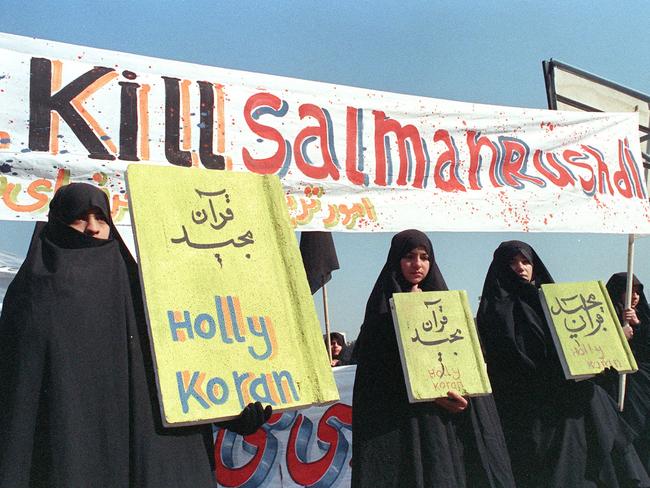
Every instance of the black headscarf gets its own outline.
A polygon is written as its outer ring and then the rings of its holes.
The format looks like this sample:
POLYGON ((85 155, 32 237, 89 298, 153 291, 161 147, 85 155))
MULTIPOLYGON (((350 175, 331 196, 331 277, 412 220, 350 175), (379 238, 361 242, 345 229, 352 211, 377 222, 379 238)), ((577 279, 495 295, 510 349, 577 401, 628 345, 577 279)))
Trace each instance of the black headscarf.
MULTIPOLYGON (((423 247, 429 256, 429 272, 418 286, 424 291, 439 291, 448 289, 435 260, 431 242, 425 234, 415 229, 401 231, 393 237, 387 259, 377 279, 366 305, 364 320, 355 346, 354 357, 362 374, 367 364, 373 372, 372 377, 384 374, 400 393, 396 398, 400 398, 400 405, 406 398, 406 393, 393 323, 390 308, 389 300, 394 293, 410 291, 411 285, 403 278, 400 265, 401 258, 417 247, 423 247)), ((357 373, 355 388, 360 387, 364 380, 364 375, 357 373)), ((369 379, 372 383, 376 383, 375 379, 369 379)))
POLYGON ((538 291, 540 285, 553 282, 551 275, 532 247, 523 242, 514 240, 501 243, 495 252, 486 277, 477 316, 477 324, 484 348, 490 376, 496 394, 510 392, 515 398, 523 387, 534 391, 538 381, 544 381, 547 374, 557 376, 560 372, 552 337, 541 306, 538 291), (511 259, 521 253, 533 266, 533 278, 530 283, 518 275, 510 266, 511 259))
POLYGON ((0 486, 23 487, 124 486, 210 486, 214 485, 209 454, 210 429, 164 429, 161 422, 136 266, 113 225, 107 196, 100 190, 87 184, 72 184, 60 189, 53 198, 47 223, 37 225, 27 256, 5 296, 0 325, 0 486), (96 239, 66 225, 94 207, 100 209, 111 228, 109 239, 96 239))
POLYGON ((368 318, 379 314, 390 313, 389 299, 392 297, 393 293, 410 291, 411 285, 402 276, 400 264, 401 258, 417 247, 423 247, 428 254, 430 267, 428 273, 419 286, 423 291, 442 291, 448 289, 443 277, 435 261, 432 245, 427 235, 418 230, 411 229, 400 232, 393 237, 387 259, 374 286, 367 303, 364 320, 364 324, 368 323, 368 318))
MULTIPOLYGON (((627 376, 625 404, 622 415, 625 420, 639 435, 635 442, 636 449, 647 470, 650 472, 650 310, 642 282, 633 274, 633 286, 637 289, 639 296, 639 301, 635 308, 636 315, 640 322, 633 326, 633 337, 628 341, 638 366, 638 371, 633 374, 627 376)), ((620 272, 611 276, 606 285, 609 294, 622 325, 625 307, 624 300, 626 290, 628 273, 620 272)), ((604 377, 601 383, 608 391, 616 399, 618 391, 618 375, 604 377)))
MULTIPOLYGON (((622 313, 625 307, 625 305, 622 300, 626 292, 627 280, 627 272, 620 272, 612 275, 605 285, 607 289, 611 299, 616 308, 620 318, 622 318, 622 313)), ((638 318, 642 321, 650 322, 650 307, 644 292, 644 286, 637 277, 636 275, 633 275, 633 287, 637 289, 639 296, 639 301, 635 309, 638 318)))
POLYGON ((111 226, 113 226, 108 199, 105 193, 93 186, 82 183, 72 183, 60 188, 56 193, 50 203, 48 219, 49 223, 54 219, 68 225, 81 216, 88 210, 92 208, 99 208, 111 226))
POLYGON ((431 401, 409 404, 389 302, 394 293, 411 291, 412 285, 402 277, 400 259, 416 248, 423 247, 429 256, 429 272, 418 286, 424 291, 443 291, 448 289, 435 260, 431 242, 425 234, 417 230, 406 230, 393 236, 387 259, 374 286, 366 306, 364 321, 355 348, 357 363, 353 401, 353 487, 396 486, 422 487, 431 486, 482 486, 505 487, 514 486, 509 460, 494 403, 491 397, 474 398, 465 412, 451 415, 431 401))
POLYGON ((489 374, 511 455, 517 486, 643 486, 647 479, 635 453, 629 449, 631 431, 620 419, 606 393, 590 381, 577 382, 565 380, 538 294, 539 285, 554 282, 545 266, 532 248, 523 242, 509 241, 501 244, 496 250, 485 281, 477 318, 478 327, 484 347, 489 374), (533 282, 527 282, 510 268, 510 262, 519 252, 533 264, 533 282), (630 452, 630 459, 624 458, 630 452))
POLYGON ((448 289, 443 277, 436 263, 431 242, 424 232, 414 229, 410 229, 397 233, 392 239, 387 259, 376 281, 366 305, 364 319, 359 336, 355 344, 353 356, 362 369, 364 362, 375 363, 378 357, 391 359, 377 366, 388 373, 404 388, 401 378, 401 369, 393 366, 400 364, 394 327, 392 320, 389 301, 394 293, 410 291, 412 285, 406 281, 402 275, 400 262, 403 257, 415 248, 423 247, 429 256, 429 272, 418 286, 424 291, 442 291, 448 289))
POLYGON ((339 332, 330 332, 329 339, 325 336, 325 344, 329 351, 330 345, 332 340, 336 340, 336 341, 341 347, 339 354, 335 357, 332 351, 332 359, 338 360, 337 366, 342 366, 351 364, 351 348, 346 343, 344 336, 339 332))
MULTIPOLYGON (((635 309, 636 315, 640 322, 634 329, 634 334, 629 343, 635 355, 637 361, 650 361, 650 307, 644 292, 644 286, 637 277, 633 274, 633 285, 638 291, 639 297, 639 301, 635 309)), ((611 276, 606 285, 607 290, 614 305, 622 325, 623 322, 623 312, 625 308, 625 304, 621 301, 626 291, 627 279, 627 272, 620 272, 611 276)))
POLYGON ((329 335, 329 339, 325 338, 326 345, 329 349, 332 340, 335 340, 341 347, 341 352, 335 358, 333 354, 331 359, 337 359, 342 358, 344 352, 346 348, 346 343, 344 337, 341 333, 337 332, 331 332, 329 335))
POLYGON ((514 240, 502 242, 495 251, 493 256, 493 260, 489 268, 485 281, 482 297, 482 299, 491 298, 498 296, 502 297, 508 294, 516 293, 527 287, 530 283, 523 279, 510 267, 510 263, 513 258, 519 254, 523 255, 533 266, 533 286, 539 287, 541 284, 552 283, 554 282, 549 272, 539 257, 531 246, 521 241, 514 240))

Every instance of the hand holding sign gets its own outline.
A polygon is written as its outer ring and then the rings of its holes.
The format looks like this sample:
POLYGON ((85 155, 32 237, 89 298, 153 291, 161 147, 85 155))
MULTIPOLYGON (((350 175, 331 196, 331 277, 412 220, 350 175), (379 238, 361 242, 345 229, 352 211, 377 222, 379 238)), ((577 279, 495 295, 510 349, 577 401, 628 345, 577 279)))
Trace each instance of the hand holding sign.
POLYGON ((228 421, 221 422, 217 425, 220 427, 244 436, 252 434, 257 431, 260 427, 268 421, 272 414, 272 408, 270 404, 265 407, 259 402, 249 403, 242 411, 238 417, 228 421))
POLYGON ((469 403, 467 399, 462 396, 455 390, 450 390, 448 393, 448 397, 444 398, 438 398, 433 401, 443 408, 451 413, 459 413, 465 410, 469 403))

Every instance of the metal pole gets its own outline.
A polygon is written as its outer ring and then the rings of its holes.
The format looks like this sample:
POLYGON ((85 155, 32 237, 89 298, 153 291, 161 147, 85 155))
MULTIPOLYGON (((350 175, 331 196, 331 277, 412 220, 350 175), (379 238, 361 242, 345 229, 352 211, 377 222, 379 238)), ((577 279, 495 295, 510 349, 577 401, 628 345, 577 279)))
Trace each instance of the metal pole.
POLYGON ((328 355, 330 363, 331 365, 332 360, 332 356, 330 344, 330 327, 328 310, 327 293, 326 285, 323 285, 322 288, 323 303, 324 319, 325 323, 326 339, 328 355))
MULTIPOLYGON (((627 274, 627 278, 625 300, 625 304, 624 308, 627 309, 631 307, 633 283, 634 253, 635 235, 631 233, 628 237, 628 251, 627 274)), ((621 374, 619 377, 618 405, 619 411, 623 411, 624 407, 626 384, 626 374, 621 374)), ((623 322, 623 327, 629 326, 627 320, 623 322)))

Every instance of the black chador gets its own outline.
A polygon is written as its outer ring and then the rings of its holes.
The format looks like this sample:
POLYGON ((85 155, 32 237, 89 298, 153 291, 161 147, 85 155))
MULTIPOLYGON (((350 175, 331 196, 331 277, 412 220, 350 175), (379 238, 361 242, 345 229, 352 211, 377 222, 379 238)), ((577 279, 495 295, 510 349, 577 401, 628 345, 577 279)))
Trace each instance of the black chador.
MULTIPOLYGON (((638 371, 627 376, 626 394, 622 416, 634 430, 639 434, 634 443, 638 453, 647 470, 650 470, 650 307, 645 297, 643 284, 633 275, 633 288, 638 300, 636 304, 632 300, 632 307, 638 323, 631 324, 633 335, 628 342, 638 365, 638 371)), ((627 272, 613 274, 608 281, 606 286, 621 322, 624 322, 624 297, 627 281, 627 272)), ((608 390, 613 397, 617 398, 618 375, 609 378, 608 390)))
POLYGON ((162 428, 136 267, 112 225, 107 197, 100 190, 85 184, 72 184, 59 190, 51 203, 48 223, 37 225, 27 257, 6 294, 0 320, 0 486, 15 488, 44 486, 65 488, 184 487, 213 487, 215 482, 211 465, 211 426, 162 428), (71 228, 67 225, 90 208, 97 208, 112 228, 109 239, 97 239, 71 228))
POLYGON ((618 414, 614 403, 604 390, 590 381, 565 380, 548 324, 542 310, 538 289, 541 284, 554 283, 547 269, 531 247, 521 241, 507 241, 498 246, 486 277, 477 318, 478 327, 484 348, 490 379, 510 453, 517 486, 547 488, 625 487, 650 486, 650 481, 632 444, 634 433, 618 414), (529 266, 530 275, 518 267, 522 262, 529 266))
POLYGON ((428 255, 429 271, 419 285, 423 291, 448 290, 435 261, 431 243, 423 232, 408 230, 393 237, 388 257, 367 303, 364 320, 355 350, 358 361, 353 400, 353 434, 352 487, 514 487, 508 455, 492 396, 471 399, 466 410, 459 413, 452 413, 433 402, 409 403, 388 299, 396 292, 409 291, 412 285, 408 283, 401 272, 400 259, 415 248, 422 247, 428 255))

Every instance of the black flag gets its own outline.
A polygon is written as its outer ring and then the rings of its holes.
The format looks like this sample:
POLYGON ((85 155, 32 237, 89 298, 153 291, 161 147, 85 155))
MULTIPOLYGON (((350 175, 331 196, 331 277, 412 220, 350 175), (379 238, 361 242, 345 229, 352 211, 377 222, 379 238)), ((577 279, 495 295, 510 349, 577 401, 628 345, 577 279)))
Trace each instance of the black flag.
POLYGON ((331 233, 327 232, 314 231, 312 232, 301 232, 300 249, 311 292, 313 294, 331 279, 331 272, 339 268, 339 264, 334 244, 331 233))

